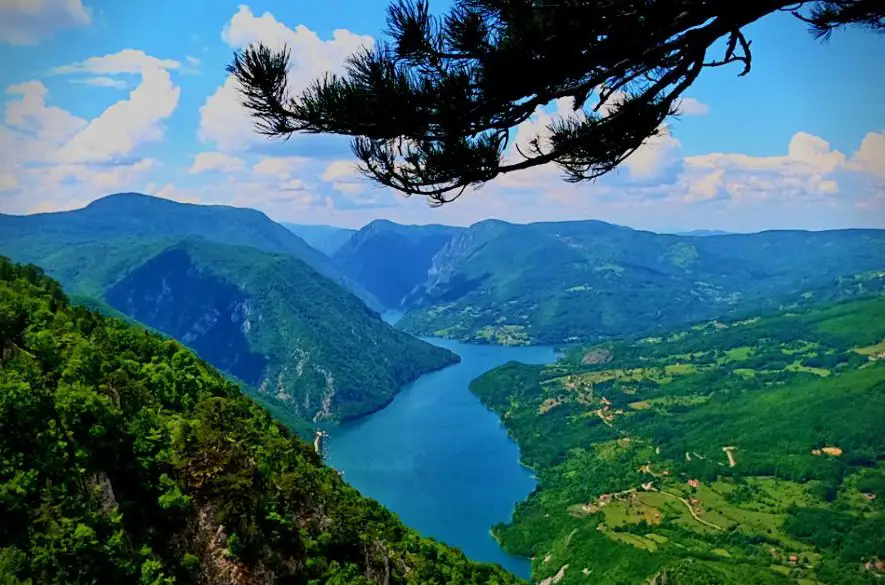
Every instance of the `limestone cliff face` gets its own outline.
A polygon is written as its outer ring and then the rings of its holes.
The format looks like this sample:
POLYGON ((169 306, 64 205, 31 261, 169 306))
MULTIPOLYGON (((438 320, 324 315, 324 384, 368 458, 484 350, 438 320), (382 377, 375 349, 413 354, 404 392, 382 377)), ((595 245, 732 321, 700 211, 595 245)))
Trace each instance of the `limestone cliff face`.
POLYGON ((484 274, 470 274, 463 272, 468 263, 469 258, 504 230, 508 224, 497 220, 487 220, 476 224, 459 232, 434 254, 424 282, 414 288, 407 297, 406 304, 417 307, 435 303, 453 301, 473 290, 484 278, 484 274))

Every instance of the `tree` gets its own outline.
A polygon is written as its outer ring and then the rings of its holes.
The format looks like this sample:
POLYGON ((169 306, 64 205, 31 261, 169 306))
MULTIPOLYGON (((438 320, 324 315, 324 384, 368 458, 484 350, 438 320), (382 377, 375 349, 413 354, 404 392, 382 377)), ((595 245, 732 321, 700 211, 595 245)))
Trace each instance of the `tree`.
POLYGON ((388 9, 388 35, 392 38, 348 57, 344 76, 325 75, 294 96, 287 84, 290 51, 255 43, 236 53, 227 70, 240 82, 243 103, 255 118, 258 131, 271 137, 288 137, 295 133, 329 133, 353 137, 352 147, 364 176, 408 195, 425 195, 434 206, 456 199, 468 187, 478 187, 499 175, 550 163, 560 166, 569 182, 591 181, 614 169, 648 139, 659 134, 666 118, 679 112, 680 98, 705 69, 740 62, 742 76, 750 72, 752 53, 742 28, 767 15, 784 10, 810 26, 813 36, 826 40, 833 30, 856 24, 881 33, 885 28, 884 0, 843 0, 800 2, 781 0, 728 1, 722 0, 457 0, 445 16, 431 16, 427 0, 396 0, 388 9), (551 123, 544 135, 535 136, 517 158, 504 156, 514 129, 541 107, 555 100, 568 100, 573 113, 551 123), (713 44, 725 40, 724 54, 709 56, 713 44))

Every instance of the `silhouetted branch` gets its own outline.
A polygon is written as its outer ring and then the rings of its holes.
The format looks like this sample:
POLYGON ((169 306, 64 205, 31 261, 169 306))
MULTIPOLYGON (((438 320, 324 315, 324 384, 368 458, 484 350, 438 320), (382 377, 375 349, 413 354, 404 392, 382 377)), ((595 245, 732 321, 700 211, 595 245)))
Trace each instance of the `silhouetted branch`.
POLYGON ((260 134, 286 138, 297 132, 338 134, 353 137, 352 149, 364 176, 407 195, 423 195, 434 205, 444 204, 500 175, 552 163, 561 167, 568 182, 593 180, 616 168, 649 138, 656 136, 665 120, 676 112, 680 98, 705 69, 741 63, 740 77, 750 73, 753 57, 744 27, 778 10, 792 14, 810 26, 812 34, 824 40, 837 28, 855 24, 877 32, 885 30, 883 0, 842 0, 803 2, 780 0, 731 1, 723 0, 457 0, 443 17, 431 15, 427 0, 394 0, 387 11, 387 40, 349 56, 344 75, 325 75, 292 96, 288 83, 290 56, 288 49, 274 50, 257 43, 237 52, 228 70, 240 84, 243 103, 254 117, 260 134), (506 158, 511 133, 543 106, 560 99, 571 99, 571 114, 549 125, 544 142, 537 135, 526 148, 514 146, 522 161, 506 158), (720 39, 727 39, 724 54, 714 59, 707 54, 720 39))

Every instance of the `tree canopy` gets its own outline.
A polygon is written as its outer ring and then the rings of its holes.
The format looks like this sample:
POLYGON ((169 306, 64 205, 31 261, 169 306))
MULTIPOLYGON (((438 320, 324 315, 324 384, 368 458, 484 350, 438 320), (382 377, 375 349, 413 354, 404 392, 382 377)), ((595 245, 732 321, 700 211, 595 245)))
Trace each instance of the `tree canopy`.
POLYGON ((386 39, 347 58, 344 75, 327 74, 296 94, 288 87, 289 49, 255 43, 237 52, 227 70, 240 82, 243 103, 255 118, 258 131, 268 136, 289 138, 293 133, 328 133, 349 136, 362 173, 376 182, 409 195, 422 195, 434 205, 446 203, 502 174, 554 162, 564 171, 566 182, 590 181, 616 168, 648 139, 661 133, 664 120, 679 112, 680 98, 706 69, 738 63, 740 76, 749 73, 752 61, 751 40, 744 35, 744 27, 777 11, 789 12, 808 26, 815 37, 826 40, 834 30, 855 24, 880 33, 885 29, 884 0, 841 0, 802 2, 782 0, 729 1, 717 0, 457 0, 444 16, 432 15, 427 0, 396 0, 388 7, 386 39), (514 157, 506 154, 515 129, 540 107, 560 98, 570 101, 572 113, 553 122, 514 157), (724 52, 714 55, 718 41, 724 41, 724 52))

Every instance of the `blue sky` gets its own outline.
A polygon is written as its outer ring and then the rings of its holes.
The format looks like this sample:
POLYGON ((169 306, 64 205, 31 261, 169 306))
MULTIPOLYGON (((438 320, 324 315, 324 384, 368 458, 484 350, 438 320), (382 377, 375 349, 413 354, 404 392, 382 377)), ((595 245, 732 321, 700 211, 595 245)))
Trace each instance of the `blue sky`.
MULTIPOLYGON (((748 76, 738 79, 739 66, 708 70, 688 93, 683 116, 671 123, 664 137, 650 142, 615 174, 592 184, 566 185, 555 168, 540 168, 502 178, 439 210, 378 188, 355 176, 347 142, 335 137, 296 137, 287 143, 268 143, 253 132, 224 70, 235 48, 254 40, 292 45, 296 68, 292 81, 297 86, 328 70, 335 70, 348 53, 383 34, 386 0, 266 1, 241 4, 219 0, 19 0, 0 4, 0 77, 4 116, 0 131, 0 212, 25 213, 76 208, 113 191, 139 191, 183 201, 255 207, 282 221, 359 226, 379 216, 402 222, 467 224, 490 217, 519 221, 595 218, 651 230, 716 229, 743 231, 778 228, 885 227, 885 87, 876 56, 885 54, 885 38, 858 30, 840 31, 826 45, 812 39, 802 24, 784 13, 765 18, 745 30, 754 45, 754 68, 748 76)), ((532 138, 557 111, 554 103, 518 131, 522 140, 532 138)), ((445 11, 448 1, 431 0, 434 12, 445 11)))

